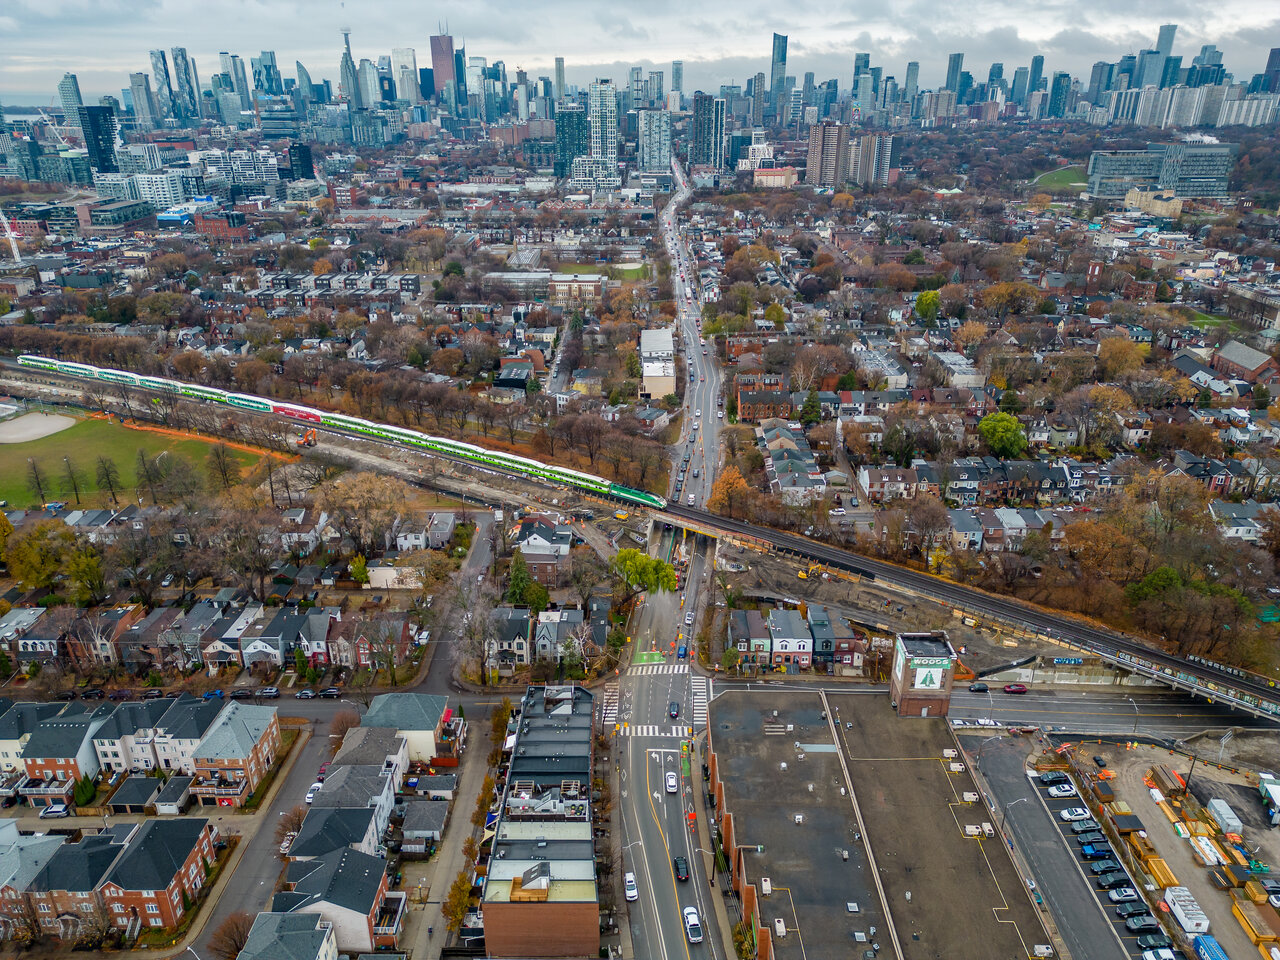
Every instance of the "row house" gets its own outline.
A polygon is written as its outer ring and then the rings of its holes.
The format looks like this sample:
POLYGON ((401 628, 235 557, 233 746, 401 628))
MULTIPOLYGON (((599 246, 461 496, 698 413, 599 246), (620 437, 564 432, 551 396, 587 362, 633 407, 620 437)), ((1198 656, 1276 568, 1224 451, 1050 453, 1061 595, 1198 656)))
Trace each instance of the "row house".
POLYGON ((1221 460, 1201 457, 1184 450, 1177 450, 1171 463, 1164 463, 1166 475, 1181 475, 1191 477, 1204 485, 1213 499, 1220 499, 1228 496, 1237 482, 1247 481, 1248 470, 1242 462, 1233 459, 1221 460))
POLYGON ((381 668, 392 662, 398 666, 407 661, 413 638, 413 632, 408 617, 401 614, 380 617, 340 620, 330 618, 326 641, 326 662, 347 667, 381 668))
POLYGON ((884 502, 895 499, 913 499, 917 493, 918 477, 915 469, 907 468, 863 466, 858 471, 858 483, 867 498, 874 502, 884 502))
POLYGON ((767 620, 771 646, 771 661, 774 666, 783 669, 791 667, 806 668, 811 665, 813 657, 813 637, 807 621, 797 610, 774 608, 769 613, 767 620))
POLYGON ((0 703, 4 708, 0 716, 0 768, 8 775, 25 769, 22 756, 24 748, 37 728, 43 721, 57 716, 65 711, 77 713, 83 712, 83 704, 75 702, 69 703, 56 702, 46 703, 31 701, 14 702, 8 698, 0 698, 0 703))
POLYGON ((90 712, 72 713, 70 705, 62 714, 39 721, 22 750, 23 769, 27 778, 18 791, 33 808, 59 803, 70 805, 76 782, 84 778, 96 778, 101 766, 92 740, 98 729, 106 723, 117 707, 113 704, 104 704, 90 712))
POLYGON ((342 848, 312 859, 291 861, 287 869, 284 889, 274 895, 271 905, 272 913, 313 914, 330 924, 339 950, 352 955, 371 954, 378 949, 395 949, 398 945, 407 905, 406 894, 391 891, 385 860, 349 848, 342 848))
POLYGON ((789 419, 794 410, 790 394, 782 391, 764 390, 738 390, 738 418, 744 422, 758 422, 762 420, 774 418, 789 419))
POLYGON ((194 770, 194 757, 196 750, 219 716, 230 704, 216 698, 205 700, 182 694, 176 697, 120 704, 111 718, 94 733, 94 746, 102 769, 120 772, 175 771, 190 775, 194 770))
POLYGON ((280 750, 281 741, 278 717, 274 707, 250 705, 233 701, 229 702, 193 752, 191 772, 196 778, 191 790, 202 805, 242 807, 258 787, 280 750))
POLYGON ((839 413, 841 417, 849 417, 885 414, 908 402, 910 395, 906 389, 890 389, 878 391, 838 391, 837 395, 840 402, 839 413))

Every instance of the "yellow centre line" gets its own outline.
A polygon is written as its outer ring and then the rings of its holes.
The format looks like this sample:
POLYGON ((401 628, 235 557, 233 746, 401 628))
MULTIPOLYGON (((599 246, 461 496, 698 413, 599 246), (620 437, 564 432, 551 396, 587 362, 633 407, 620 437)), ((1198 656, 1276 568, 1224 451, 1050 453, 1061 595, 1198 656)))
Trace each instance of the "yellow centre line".
MULTIPOLYGON (((653 792, 650 788, 650 772, 651 758, 646 756, 645 769, 646 792, 652 819, 661 837, 666 855, 668 873, 671 880, 673 896, 677 909, 681 910, 680 927, 682 934, 684 929, 683 916, 677 884, 674 873, 674 867, 671 860, 671 852, 666 833, 663 829, 661 822, 656 813, 656 809, 653 798, 653 792)), ((682 939, 686 960, 690 960, 688 937, 682 935, 682 939)), ((658 917, 658 922, 661 930, 661 921, 658 917)))

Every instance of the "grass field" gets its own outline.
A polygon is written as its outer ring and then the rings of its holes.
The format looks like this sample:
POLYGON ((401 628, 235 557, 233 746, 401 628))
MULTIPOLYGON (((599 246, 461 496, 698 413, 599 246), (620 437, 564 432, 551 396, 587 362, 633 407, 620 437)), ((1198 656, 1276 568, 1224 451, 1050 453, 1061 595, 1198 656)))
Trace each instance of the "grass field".
POLYGON ((1044 173, 1034 182, 1035 186, 1048 190, 1084 189, 1087 185, 1085 169, 1081 166, 1067 166, 1044 173))
POLYGON ((560 272, 567 273, 592 274, 597 273, 605 274, 621 280, 635 280, 644 279, 647 271, 644 267, 637 267, 626 269, 620 269, 609 264, 583 263, 566 263, 560 265, 560 272))
MULTIPOLYGON (((105 493, 99 493, 96 481, 96 463, 100 456, 110 457, 116 464, 127 497, 136 485, 136 462, 138 449, 143 449, 150 458, 164 451, 190 459, 202 476, 211 443, 199 439, 177 440, 152 432, 131 429, 100 420, 86 419, 56 434, 24 443, 0 446, 0 497, 16 507, 34 504, 36 499, 28 484, 29 459, 34 459, 45 473, 47 497, 74 501, 70 484, 66 482, 64 457, 69 457, 80 478, 81 499, 84 505, 100 505, 109 499, 105 493)), ((259 457, 233 449, 232 455, 246 468, 257 462, 259 457)))
POLYGON ((1192 325, 1202 330, 1220 326, 1226 326, 1233 332, 1238 332, 1240 328, 1236 322, 1227 317, 1208 314, 1198 311, 1193 311, 1195 315, 1191 321, 1192 325))

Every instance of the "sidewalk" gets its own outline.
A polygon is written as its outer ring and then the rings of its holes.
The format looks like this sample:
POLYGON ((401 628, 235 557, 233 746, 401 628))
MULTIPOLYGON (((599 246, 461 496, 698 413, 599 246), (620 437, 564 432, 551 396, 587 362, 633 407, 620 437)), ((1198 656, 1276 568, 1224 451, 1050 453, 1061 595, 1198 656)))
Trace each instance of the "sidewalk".
MULTIPOLYGON (((733 897, 725 895, 731 891, 729 874, 716 872, 715 858, 703 854, 703 863, 707 876, 713 884, 709 897, 725 950, 725 957, 736 957, 734 934, 735 921, 731 916, 725 902, 733 897)), ((695 785, 695 792, 700 798, 697 820, 696 818, 698 846, 703 850, 715 850, 712 828, 715 812, 703 780, 701 768, 705 743, 703 737, 698 736, 694 739, 690 778, 695 785)), ((735 909, 738 903, 734 900, 735 909)))

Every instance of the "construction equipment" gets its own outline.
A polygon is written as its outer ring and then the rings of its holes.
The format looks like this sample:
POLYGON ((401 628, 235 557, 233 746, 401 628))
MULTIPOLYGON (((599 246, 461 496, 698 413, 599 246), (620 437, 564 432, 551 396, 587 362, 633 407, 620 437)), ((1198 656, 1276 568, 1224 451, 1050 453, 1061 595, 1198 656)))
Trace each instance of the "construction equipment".
POLYGON ((810 579, 819 574, 826 580, 827 574, 822 564, 818 563, 813 563, 806 569, 799 570, 797 574, 798 578, 804 580, 810 579))
POLYGON ((14 231, 7 217, 0 210, 0 226, 2 226, 10 247, 14 261, 18 265, 22 265, 23 261, 21 255, 17 242, 17 235, 14 231))
POLYGON ((298 437, 296 442, 299 447, 315 447, 318 441, 317 432, 315 428, 311 428, 306 430, 298 437))

